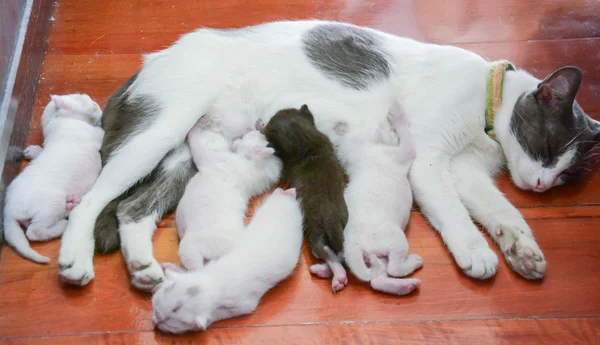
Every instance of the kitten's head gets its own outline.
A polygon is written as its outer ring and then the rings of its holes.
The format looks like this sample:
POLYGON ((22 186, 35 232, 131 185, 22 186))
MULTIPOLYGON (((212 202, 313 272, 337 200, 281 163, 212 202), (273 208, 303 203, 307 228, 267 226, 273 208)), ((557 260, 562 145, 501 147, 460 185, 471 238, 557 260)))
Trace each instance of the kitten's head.
POLYGON ((234 140, 232 146, 233 151, 249 159, 253 159, 268 158, 273 157, 275 150, 272 148, 268 147, 268 142, 263 134, 256 130, 252 130, 244 135, 239 139, 234 140))
POLYGON ((298 155, 310 150, 310 147, 321 141, 323 135, 316 129, 314 118, 307 105, 303 105, 300 109, 285 109, 278 112, 270 119, 265 128, 265 136, 278 155, 298 155))
POLYGON ((156 327, 162 331, 173 333, 184 333, 190 331, 204 331, 213 321, 213 313, 216 308, 214 301, 216 300, 212 287, 203 280, 201 274, 193 272, 182 272, 170 267, 165 270, 165 281, 155 293, 152 298, 153 314, 153 322, 156 327))
POLYGON ((42 123, 42 127, 45 128, 51 123, 53 119, 60 118, 71 118, 80 120, 95 126, 99 126, 102 113, 99 105, 95 102, 86 94, 70 94, 68 95, 52 95, 51 100, 44 110, 41 121, 42 123))
POLYGON ((524 77, 523 84, 529 85, 528 90, 519 95, 510 118, 508 135, 503 139, 502 146, 508 161, 508 165, 513 182, 521 189, 543 192, 551 188, 580 178, 583 173, 591 170, 594 147, 600 142, 600 124, 587 116, 574 99, 582 81, 582 72, 574 67, 564 67, 554 72, 541 82, 534 80, 529 76, 524 77))

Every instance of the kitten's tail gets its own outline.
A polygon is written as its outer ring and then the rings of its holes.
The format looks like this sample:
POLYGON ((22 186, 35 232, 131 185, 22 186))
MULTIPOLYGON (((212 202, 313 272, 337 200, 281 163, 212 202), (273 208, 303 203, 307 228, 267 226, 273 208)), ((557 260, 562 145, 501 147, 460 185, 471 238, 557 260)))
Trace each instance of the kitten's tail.
POLYGON ((348 241, 346 241, 344 251, 344 258, 347 265, 355 276, 362 281, 366 282, 370 281, 384 272, 385 268, 380 259, 374 254, 370 254, 369 258, 371 266, 367 268, 362 248, 358 245, 349 245, 348 241))
POLYGON ((49 258, 41 255, 31 248, 26 236, 23 230, 18 222, 16 218, 10 217, 6 217, 4 224, 4 236, 7 243, 16 250, 19 255, 32 261, 39 263, 46 263, 50 261, 49 258))

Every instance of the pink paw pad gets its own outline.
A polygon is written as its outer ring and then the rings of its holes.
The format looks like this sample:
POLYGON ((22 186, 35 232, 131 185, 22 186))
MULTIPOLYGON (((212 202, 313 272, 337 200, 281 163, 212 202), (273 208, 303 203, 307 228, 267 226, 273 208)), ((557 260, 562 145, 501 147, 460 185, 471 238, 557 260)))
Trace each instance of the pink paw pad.
POLYGON ((310 267, 310 272, 320 278, 330 278, 333 274, 331 270, 327 264, 315 264, 310 267))

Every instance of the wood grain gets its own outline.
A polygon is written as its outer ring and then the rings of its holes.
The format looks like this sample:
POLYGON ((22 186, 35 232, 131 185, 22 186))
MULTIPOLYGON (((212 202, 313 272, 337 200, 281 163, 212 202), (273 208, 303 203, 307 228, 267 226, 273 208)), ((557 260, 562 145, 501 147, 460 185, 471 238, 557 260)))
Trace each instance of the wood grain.
POLYGON ((231 344, 241 345, 248 344, 292 345, 299 344, 392 344, 415 345, 435 344, 444 345, 530 345, 549 344, 592 345, 600 343, 600 319, 551 319, 549 320, 493 320, 430 322, 362 323, 354 324, 298 325, 279 327, 253 328, 213 329, 201 334, 189 334, 176 336, 147 332, 102 334, 98 335, 85 335, 69 337, 29 338, 0 341, 1 345, 62 345, 83 344, 105 345, 138 344, 152 345, 157 344, 203 344, 208 345, 231 344))
MULTIPOLYGON (((314 261, 305 249, 293 275, 265 296, 255 314, 218 323, 206 333, 176 337, 153 331, 150 296, 132 289, 121 253, 95 257, 96 279, 83 289, 59 283, 56 263, 60 241, 32 245, 53 260, 47 265, 37 265, 19 258, 11 248, 3 251, 0 263, 0 344, 376 344, 599 344, 600 312, 600 178, 598 173, 576 184, 556 188, 543 194, 519 191, 505 175, 498 178, 498 185, 512 203, 518 206, 532 228, 548 262, 548 276, 541 282, 528 282, 512 272, 501 258, 497 276, 487 281, 475 281, 462 274, 440 239, 418 212, 413 212, 408 232, 411 251, 424 256, 425 266, 413 275, 423 281, 421 289, 408 296, 396 297, 375 293, 351 277, 349 288, 333 296, 329 282, 311 277, 307 269, 314 261)), ((598 62, 600 47, 600 1, 578 0, 567 3, 561 0, 455 1, 420 0, 346 1, 270 0, 244 1, 89 0, 59 1, 42 71, 27 144, 41 144, 39 119, 50 95, 77 92, 88 93, 103 106, 110 94, 141 66, 141 54, 167 47, 182 34, 201 26, 220 28, 239 27, 277 19, 314 18, 348 21, 427 41, 456 44, 490 59, 506 58, 540 78, 563 65, 578 65, 584 72, 584 81, 577 100, 590 115, 600 118, 600 69, 598 62)), ((177 262, 177 236, 172 213, 162 221, 154 239, 156 258, 161 262, 177 262)))

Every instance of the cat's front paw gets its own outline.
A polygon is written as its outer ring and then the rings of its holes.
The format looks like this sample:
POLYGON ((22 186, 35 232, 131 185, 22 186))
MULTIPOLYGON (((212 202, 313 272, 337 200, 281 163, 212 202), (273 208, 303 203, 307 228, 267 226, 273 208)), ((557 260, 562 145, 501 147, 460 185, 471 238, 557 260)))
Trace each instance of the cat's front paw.
POLYGON ((59 268, 59 272, 61 280, 72 285, 83 286, 87 285, 95 276, 93 264, 93 253, 87 253, 83 250, 78 250, 74 248, 67 248, 63 245, 61 249, 58 262, 59 268))
POLYGON ((525 278, 531 280, 540 279, 544 277, 546 269, 546 262, 543 253, 535 241, 526 235, 521 235, 519 239, 515 241, 513 245, 509 249, 504 252, 505 257, 510 267, 516 272, 525 278))
POLYGON ((159 263, 153 258, 149 262, 132 261, 127 265, 132 276, 132 280, 131 281, 132 285, 139 289, 147 292, 151 292, 159 288, 164 280, 164 274, 163 269, 159 263))
POLYGON ((486 247, 474 248, 465 248, 459 251, 453 251, 454 256, 458 264, 466 275, 478 279, 487 279, 496 274, 498 263, 498 259, 495 253, 488 247, 486 242, 486 247))

